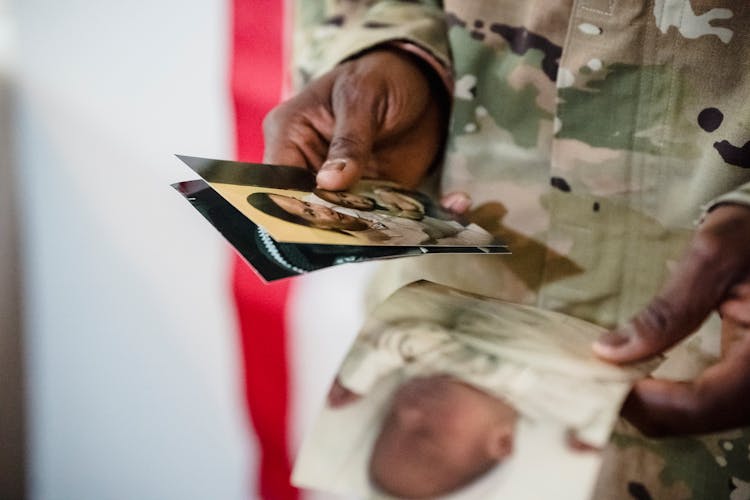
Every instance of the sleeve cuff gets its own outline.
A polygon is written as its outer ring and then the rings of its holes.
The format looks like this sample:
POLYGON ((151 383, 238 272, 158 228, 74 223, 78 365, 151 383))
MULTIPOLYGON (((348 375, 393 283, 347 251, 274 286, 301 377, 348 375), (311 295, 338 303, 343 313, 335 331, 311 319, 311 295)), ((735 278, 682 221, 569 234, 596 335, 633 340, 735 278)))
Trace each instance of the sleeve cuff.
POLYGON ((737 189, 720 196, 712 200, 702 207, 702 211, 698 223, 701 223, 705 219, 706 215, 720 205, 729 204, 736 204, 750 207, 750 182, 741 186, 737 189))
POLYGON ((376 46, 387 44, 393 44, 418 56, 437 71, 442 78, 444 74, 450 75, 450 51, 447 40, 447 29, 444 12, 440 9, 417 4, 392 2, 381 2, 370 8, 364 16, 355 23, 327 33, 319 42, 325 49, 319 64, 315 70, 313 76, 321 76, 343 61, 376 46))
POLYGON ((454 79, 451 71, 443 62, 428 51, 416 44, 405 41, 394 41, 388 43, 388 45, 410 53, 422 60, 428 66, 434 70, 444 85, 448 95, 452 95, 454 87, 454 79))

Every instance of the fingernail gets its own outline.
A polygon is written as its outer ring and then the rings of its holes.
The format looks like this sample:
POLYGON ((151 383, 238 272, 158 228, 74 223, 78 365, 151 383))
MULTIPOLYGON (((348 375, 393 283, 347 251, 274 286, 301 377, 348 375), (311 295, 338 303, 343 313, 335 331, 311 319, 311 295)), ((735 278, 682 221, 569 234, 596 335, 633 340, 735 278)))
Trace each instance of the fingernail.
POLYGON ((343 171, 347 163, 347 159, 336 159, 332 160, 328 160, 321 166, 321 170, 330 171, 343 171))
POLYGON ((604 346, 613 347, 618 347, 625 344, 629 341, 630 337, 618 331, 611 331, 603 334, 599 337, 596 343, 604 346))

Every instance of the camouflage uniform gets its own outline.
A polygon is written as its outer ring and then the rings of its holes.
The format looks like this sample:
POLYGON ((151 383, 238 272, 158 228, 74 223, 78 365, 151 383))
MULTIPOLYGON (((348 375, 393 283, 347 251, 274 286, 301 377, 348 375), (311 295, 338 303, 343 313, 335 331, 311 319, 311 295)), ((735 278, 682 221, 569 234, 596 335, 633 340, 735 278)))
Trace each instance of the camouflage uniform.
MULTIPOLYGON (((383 270, 374 301, 407 282, 422 278, 471 292, 564 312, 609 328, 623 322, 645 305, 658 290, 671 266, 678 259, 703 212, 719 202, 750 203, 750 3, 745 0, 575 0, 318 1, 297 1, 295 67, 298 84, 326 71, 345 58, 378 44, 395 44, 423 56, 451 87, 454 96, 447 148, 439 179, 442 192, 465 191, 474 199, 473 219, 508 240, 514 256, 431 256, 388 263, 383 270)), ((622 423, 614 434, 595 499, 638 498, 750 499, 750 428, 706 437, 651 441, 622 423)), ((715 317, 698 334, 673 352, 662 375, 688 379, 712 361, 719 333, 715 317)))

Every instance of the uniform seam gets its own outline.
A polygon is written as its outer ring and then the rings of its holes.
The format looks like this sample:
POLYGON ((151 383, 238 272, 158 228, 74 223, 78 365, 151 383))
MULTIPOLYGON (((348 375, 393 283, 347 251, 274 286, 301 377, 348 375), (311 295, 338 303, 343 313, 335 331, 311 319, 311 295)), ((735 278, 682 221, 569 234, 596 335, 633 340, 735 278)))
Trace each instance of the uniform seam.
MULTIPOLYGON (((539 284, 535 293, 535 303, 537 307, 544 308, 545 296, 546 280, 551 254, 550 242, 553 236, 552 233, 555 220, 555 213, 553 196, 549 196, 549 221, 547 230, 543 240, 546 248, 539 277, 539 284)), ((550 179, 553 173, 553 168, 557 139, 557 134, 554 130, 554 120, 560 119, 559 112, 560 89, 555 81, 555 107, 552 119, 553 121, 553 132, 550 144, 549 159, 549 166, 547 174, 547 193, 553 194, 553 190, 550 183, 550 179)), ((565 56, 573 43, 573 33, 574 27, 579 19, 578 10, 580 0, 574 0, 574 4, 571 8, 566 34, 561 46, 561 50, 558 67, 562 69, 565 56)))

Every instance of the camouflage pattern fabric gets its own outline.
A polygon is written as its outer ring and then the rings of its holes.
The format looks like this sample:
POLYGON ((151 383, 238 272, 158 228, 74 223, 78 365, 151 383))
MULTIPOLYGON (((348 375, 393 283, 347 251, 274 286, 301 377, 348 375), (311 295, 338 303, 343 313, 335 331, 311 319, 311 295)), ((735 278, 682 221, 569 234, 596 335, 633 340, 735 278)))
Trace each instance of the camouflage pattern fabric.
MULTIPOLYGON (((651 299, 680 255, 703 213, 718 203, 750 203, 750 3, 745 0, 572 0, 320 1, 296 1, 294 71, 297 85, 332 68, 336 63, 378 44, 405 44, 418 47, 431 64, 452 85, 453 105, 446 155, 438 171, 441 192, 466 191, 474 199, 473 219, 508 241, 514 256, 430 256, 385 264, 371 295, 373 304, 409 281, 425 279, 470 292, 563 312, 609 328, 625 321, 651 299)), ((750 499, 750 428, 708 436, 650 441, 623 423, 615 430, 594 499, 750 499)), ((715 318, 670 354, 662 376, 689 379, 717 358, 719 330, 715 318)))

